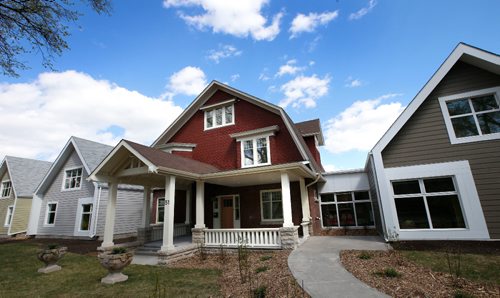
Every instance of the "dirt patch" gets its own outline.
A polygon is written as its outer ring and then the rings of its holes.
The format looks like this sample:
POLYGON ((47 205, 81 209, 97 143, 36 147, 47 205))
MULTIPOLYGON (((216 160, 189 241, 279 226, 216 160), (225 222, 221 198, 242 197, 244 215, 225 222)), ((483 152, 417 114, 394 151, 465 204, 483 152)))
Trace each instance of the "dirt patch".
POLYGON ((367 252, 349 250, 341 252, 340 256, 343 266, 356 277, 371 286, 393 297, 458 297, 457 294, 468 295, 475 297, 500 297, 500 290, 497 286, 478 283, 463 279, 453 279, 448 273, 435 272, 430 269, 414 263, 406 259, 397 251, 391 251, 383 252, 379 251, 367 252), (395 271, 391 272, 390 268, 395 271))
POLYGON ((500 254, 500 241, 440 241, 442 240, 436 241, 424 240, 426 241, 401 241, 390 243, 397 250, 408 250, 431 251, 440 251, 444 252, 449 251, 460 251, 461 253, 482 254, 500 254))
POLYGON ((169 267, 180 268, 199 268, 216 269, 221 270, 222 273, 219 279, 219 284, 224 297, 259 297, 254 295, 254 290, 260 287, 265 287, 265 297, 309 297, 296 282, 289 269, 287 261, 290 251, 253 251, 249 252, 248 263, 248 274, 243 274, 244 283, 242 280, 242 274, 240 274, 239 259, 237 252, 231 252, 225 251, 223 256, 220 252, 206 255, 203 260, 199 252, 193 257, 179 261, 169 265, 169 267))

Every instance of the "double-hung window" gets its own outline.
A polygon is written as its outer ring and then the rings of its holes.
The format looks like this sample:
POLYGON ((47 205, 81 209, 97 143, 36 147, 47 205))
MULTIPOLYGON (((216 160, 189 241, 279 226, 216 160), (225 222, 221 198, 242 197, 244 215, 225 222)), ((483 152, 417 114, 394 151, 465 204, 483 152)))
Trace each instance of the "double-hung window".
POLYGON ((57 202, 48 202, 47 205, 46 210, 45 225, 53 226, 55 223, 57 207, 57 202))
POLYGON ((9 206, 8 206, 5 220, 4 225, 5 226, 10 226, 12 219, 14 207, 13 205, 9 206))
POLYGON ((234 110, 234 105, 231 100, 231 104, 222 105, 218 105, 212 108, 205 109, 204 115, 205 121, 204 119, 204 123, 205 130, 224 126, 231 125, 235 123, 234 110))
POLYGON ((359 227, 374 226, 374 217, 369 192, 367 191, 355 191, 353 192, 327 193, 321 195, 321 214, 323 227, 343 227, 348 226, 359 227))
POLYGON ((242 163, 242 167, 250 167, 254 166, 267 165, 271 164, 270 159, 269 136, 262 137, 258 137, 251 139, 246 139, 241 141, 241 149, 242 163))
POLYGON ((460 202, 459 195, 456 189, 453 177, 440 177, 436 178, 424 178, 408 180, 395 181, 391 181, 399 225, 401 229, 443 229, 464 228, 466 227, 460 202))
POLYGON ((261 218, 263 222, 276 221, 283 221, 282 195, 281 190, 262 190, 261 193, 261 213, 262 217, 261 218))
POLYGON ((92 214, 93 204, 91 203, 87 204, 82 204, 82 210, 80 224, 80 231, 89 231, 90 229, 92 217, 92 214))
POLYGON ((69 169, 65 171, 65 175, 63 183, 63 189, 66 190, 80 189, 81 185, 82 175, 82 169, 81 167, 79 168, 69 169))
POLYGON ((500 87, 496 87, 438 98, 439 100, 448 132, 450 137, 451 143, 461 143, 485 140, 500 139, 500 87))
POLYGON ((165 204, 165 198, 163 197, 159 198, 158 197, 157 208, 157 215, 156 222, 158 223, 162 223, 164 222, 165 204))
POLYGON ((11 186, 11 181, 3 181, 1 187, 1 197, 10 197, 12 185, 11 186))

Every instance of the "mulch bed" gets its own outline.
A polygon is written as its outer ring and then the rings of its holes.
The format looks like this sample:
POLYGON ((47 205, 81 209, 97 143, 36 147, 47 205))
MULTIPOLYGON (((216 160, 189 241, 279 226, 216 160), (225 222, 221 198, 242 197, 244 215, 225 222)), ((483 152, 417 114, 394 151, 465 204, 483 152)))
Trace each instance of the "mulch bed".
POLYGON ((414 263, 405 258, 397 251, 377 251, 367 252, 371 257, 368 259, 360 259, 361 251, 347 250, 349 251, 342 251, 340 256, 343 266, 356 277, 371 286, 393 297, 461 297, 455 295, 458 293, 467 294, 473 297, 500 297, 500 290, 497 286, 482 284, 464 279, 453 279, 451 275, 446 273, 435 272, 430 269, 414 263), (396 277, 387 277, 383 273, 388 268, 392 268, 400 275, 396 277))
POLYGON ((248 261, 249 266, 248 277, 243 283, 239 268, 239 260, 237 251, 233 251, 225 250, 222 255, 219 250, 208 254, 197 252, 195 256, 171 264, 167 267, 182 268, 198 268, 217 269, 221 271, 221 275, 218 282, 221 287, 223 297, 259 297, 254 295, 253 290, 263 286, 266 288, 265 293, 265 297, 309 297, 297 283, 289 270, 287 261, 290 251, 250 251, 248 261))
POLYGON ((500 241, 464 241, 462 240, 458 241, 426 240, 424 241, 400 241, 391 243, 392 247, 397 250, 408 250, 431 251, 440 251, 444 252, 449 251, 460 251, 461 253, 482 254, 500 254, 500 241))

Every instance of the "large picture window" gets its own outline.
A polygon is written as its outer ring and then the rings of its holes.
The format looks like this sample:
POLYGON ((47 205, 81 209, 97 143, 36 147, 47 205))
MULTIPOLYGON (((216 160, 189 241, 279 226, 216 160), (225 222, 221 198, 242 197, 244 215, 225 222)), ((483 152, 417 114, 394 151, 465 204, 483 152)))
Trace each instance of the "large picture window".
POLYGON ((1 197, 10 197, 11 191, 12 186, 10 181, 3 181, 1 187, 1 197))
POLYGON ((242 140, 241 145, 242 167, 248 167, 264 165, 270 165, 270 159, 269 136, 263 137, 258 137, 251 139, 242 140))
POLYGON ((205 129, 210 129, 230 125, 234 124, 234 107, 233 103, 228 105, 215 107, 214 109, 205 110, 205 129))
POLYGON ((281 190, 266 190, 261 192, 261 209, 262 221, 283 221, 282 195, 281 190))
POLYGON ((355 227, 359 227, 374 226, 374 220, 373 211, 370 198, 368 191, 356 191, 354 192, 346 192, 321 194, 321 214, 323 227, 344 227, 348 226, 355 227))
POLYGON ((63 183, 63 189, 65 190, 80 189, 81 185, 82 175, 82 168, 76 168, 74 169, 70 169, 65 171, 65 175, 63 183))
POLYGON ((400 229, 442 229, 465 228, 465 223, 460 203, 459 196, 456 190, 453 177, 441 177, 437 178, 427 178, 398 181, 391 181, 400 229))
POLYGON ((459 143, 500 138, 500 101, 499 96, 500 88, 491 88, 487 89, 443 97, 439 99, 450 138, 453 143, 459 143))

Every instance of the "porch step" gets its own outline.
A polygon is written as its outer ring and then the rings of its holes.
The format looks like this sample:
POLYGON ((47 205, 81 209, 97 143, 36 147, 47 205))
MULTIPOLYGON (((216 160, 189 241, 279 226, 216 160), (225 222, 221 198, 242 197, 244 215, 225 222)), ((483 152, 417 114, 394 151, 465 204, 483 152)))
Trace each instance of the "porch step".
POLYGON ((160 251, 160 247, 150 246, 152 247, 141 246, 143 247, 139 247, 135 250, 135 254, 137 255, 141 255, 156 256, 158 251, 159 249, 160 251))

